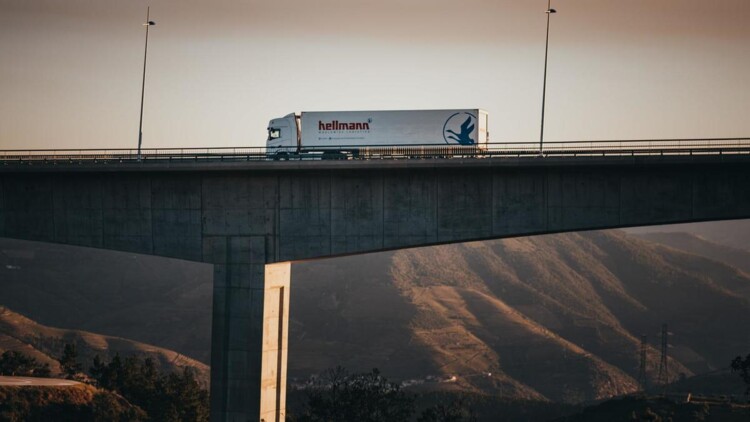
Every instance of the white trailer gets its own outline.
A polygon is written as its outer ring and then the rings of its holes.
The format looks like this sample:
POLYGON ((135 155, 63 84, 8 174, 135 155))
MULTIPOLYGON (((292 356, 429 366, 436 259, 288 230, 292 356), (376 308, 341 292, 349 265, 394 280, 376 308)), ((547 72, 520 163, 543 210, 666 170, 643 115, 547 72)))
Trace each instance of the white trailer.
POLYGON ((470 152, 479 149, 486 149, 488 141, 488 113, 480 109, 455 109, 451 110, 357 111, 319 112, 302 112, 271 120, 268 126, 267 153, 277 158, 284 158, 306 154, 318 154, 323 157, 340 158, 351 156, 380 154, 387 153, 391 154, 418 155, 420 151, 434 152, 446 149, 470 152))

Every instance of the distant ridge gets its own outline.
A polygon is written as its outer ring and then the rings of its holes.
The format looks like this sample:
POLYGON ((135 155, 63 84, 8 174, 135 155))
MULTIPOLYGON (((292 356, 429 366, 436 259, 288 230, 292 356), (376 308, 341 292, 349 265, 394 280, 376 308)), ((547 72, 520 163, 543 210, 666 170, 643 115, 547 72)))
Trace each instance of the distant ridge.
POLYGON ((650 232, 635 235, 640 238, 667 246, 671 248, 696 255, 732 266, 750 275, 750 250, 730 246, 710 240, 696 234, 683 232, 650 232))
POLYGON ((211 265, 174 259, 106 250, 0 238, 0 303, 44 325, 82 330, 129 339, 177 351, 208 365, 210 357, 211 313, 213 281, 211 265))
POLYGON ((40 363, 48 363, 54 374, 60 372, 59 364, 56 359, 61 356, 65 343, 75 343, 82 366, 87 369, 96 355, 107 361, 117 353, 124 357, 133 355, 152 358, 161 369, 167 371, 177 371, 184 367, 190 367, 196 370, 199 380, 207 387, 209 376, 209 366, 170 350, 118 337, 107 336, 84 331, 53 328, 39 324, 32 320, 3 306, 0 306, 0 353, 8 350, 22 352, 37 359, 40 363))

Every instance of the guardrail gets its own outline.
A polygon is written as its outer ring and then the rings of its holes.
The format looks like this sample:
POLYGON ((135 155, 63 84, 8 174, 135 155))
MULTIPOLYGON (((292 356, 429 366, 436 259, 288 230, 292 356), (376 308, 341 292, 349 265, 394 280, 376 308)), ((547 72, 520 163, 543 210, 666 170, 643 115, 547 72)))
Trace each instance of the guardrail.
POLYGON ((310 146, 301 154, 287 150, 274 150, 263 147, 181 148, 164 148, 142 149, 140 157, 135 149, 92 149, 0 150, 0 164, 47 162, 54 163, 108 163, 182 161, 266 161, 282 159, 296 160, 343 159, 358 160, 389 159, 472 158, 542 156, 540 157, 582 156, 691 155, 721 155, 750 154, 750 138, 709 138, 703 139, 601 140, 579 141, 546 141, 540 154, 539 142, 518 142, 488 143, 486 147, 451 145, 388 145, 367 147, 344 145, 340 146, 340 152, 329 150, 330 146, 310 146))

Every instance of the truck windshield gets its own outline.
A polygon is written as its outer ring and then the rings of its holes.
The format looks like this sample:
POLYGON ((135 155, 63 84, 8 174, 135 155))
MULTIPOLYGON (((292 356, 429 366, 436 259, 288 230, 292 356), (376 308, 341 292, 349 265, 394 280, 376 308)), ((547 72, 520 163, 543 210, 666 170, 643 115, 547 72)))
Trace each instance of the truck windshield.
POLYGON ((268 131, 268 140, 272 140, 277 139, 280 137, 280 129, 274 128, 269 128, 268 131))

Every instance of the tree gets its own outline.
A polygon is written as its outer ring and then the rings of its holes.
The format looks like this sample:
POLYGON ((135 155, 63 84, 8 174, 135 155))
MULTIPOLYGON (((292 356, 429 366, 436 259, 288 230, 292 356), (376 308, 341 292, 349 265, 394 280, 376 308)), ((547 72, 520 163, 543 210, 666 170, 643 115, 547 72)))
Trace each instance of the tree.
POLYGON ((41 364, 37 362, 35 358, 26 355, 17 351, 5 351, 0 358, 0 375, 13 376, 24 376, 45 377, 49 377, 51 372, 48 364, 41 364))
POLYGON ((97 385, 101 388, 116 392, 121 393, 120 379, 122 375, 122 360, 117 352, 109 363, 104 363, 98 355, 94 357, 93 365, 89 370, 89 375, 95 380, 97 385))
POLYGON ((731 366, 733 372, 738 372, 743 381, 747 385, 746 392, 747 395, 750 395, 750 353, 744 359, 740 356, 738 356, 732 361, 731 366))
POLYGON ((348 421, 379 422, 409 420, 414 411, 414 401, 413 397, 402 391, 399 385, 389 381, 375 369, 370 372, 358 374, 349 374, 344 368, 338 367, 326 372, 316 380, 315 385, 309 390, 307 407, 302 415, 297 419, 301 422, 344 422, 348 421))
POLYGON ((423 411, 417 422, 476 422, 477 418, 473 411, 469 407, 461 398, 453 401, 449 404, 438 404, 423 411))
POLYGON ((59 360, 61 368, 67 379, 74 379, 76 375, 82 371, 82 365, 77 362, 78 355, 77 354, 77 349, 75 343, 72 344, 66 343, 64 349, 63 354, 59 360))
POLYGON ((114 421, 131 422, 145 421, 148 418, 144 411, 137 407, 131 405, 111 393, 105 392, 99 392, 94 395, 90 407, 90 419, 94 422, 110 422, 114 421))
POLYGON ((187 368, 178 373, 163 374, 158 371, 155 360, 148 358, 142 360, 136 356, 132 356, 122 359, 117 353, 109 363, 104 363, 97 355, 90 370, 90 374, 100 388, 116 392, 133 404, 144 410, 150 419, 168 422, 191 421, 209 421, 209 398, 208 391, 201 386, 196 377, 194 370, 187 368))
POLYGON ((104 374, 107 369, 107 365, 102 361, 101 357, 98 354, 94 357, 92 365, 89 370, 90 377, 95 381, 97 385, 101 386, 100 382, 104 374))
POLYGON ((208 421, 210 412, 208 404, 209 397, 207 391, 201 387, 196 379, 194 370, 186 367, 181 373, 172 373, 161 379, 159 383, 164 393, 160 398, 160 402, 151 414, 154 419, 165 421, 208 421))

